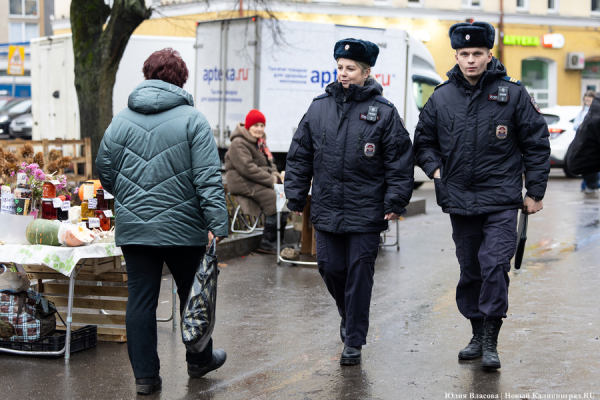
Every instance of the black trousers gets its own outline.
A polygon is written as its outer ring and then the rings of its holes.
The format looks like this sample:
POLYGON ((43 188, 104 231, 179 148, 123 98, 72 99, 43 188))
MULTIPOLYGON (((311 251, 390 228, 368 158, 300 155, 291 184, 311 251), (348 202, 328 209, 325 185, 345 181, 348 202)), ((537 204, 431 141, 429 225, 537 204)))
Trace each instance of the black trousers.
POLYGON ((456 301, 461 314, 469 319, 480 319, 485 317, 498 318, 505 318, 508 307, 508 295, 510 262, 516 251, 518 209, 514 209, 473 216, 450 215, 453 229, 453 238, 456 245, 456 253, 460 267, 460 278, 456 292, 456 301))
POLYGON ((346 319, 346 346, 355 347, 365 345, 369 324, 369 314, 374 274, 374 265, 377 257, 380 237, 380 233, 356 233, 336 234, 315 230, 316 245, 318 268, 328 290, 335 300, 340 316, 346 319))
MULTIPOLYGON (((160 365, 157 349, 157 327, 156 314, 161 284, 163 263, 166 263, 174 278, 177 286, 180 303, 180 317, 192 285, 196 270, 203 258, 205 251, 205 247, 163 247, 132 245, 124 245, 122 249, 126 262, 128 277, 128 288, 129 294, 126 311, 126 320, 127 342, 129 357, 136 379, 154 377, 159 375, 160 365)), ((186 361, 191 364, 204 365, 209 364, 212 360, 212 338, 205 350, 198 354, 186 353, 186 361)))

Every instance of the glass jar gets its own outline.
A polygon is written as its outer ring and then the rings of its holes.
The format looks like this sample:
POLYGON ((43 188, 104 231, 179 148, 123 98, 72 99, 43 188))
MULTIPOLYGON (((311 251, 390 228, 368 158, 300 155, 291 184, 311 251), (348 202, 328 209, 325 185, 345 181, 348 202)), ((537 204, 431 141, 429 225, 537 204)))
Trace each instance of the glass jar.
POLYGON ((87 218, 94 217, 95 213, 95 210, 89 208, 89 204, 87 199, 84 199, 81 204, 81 217, 83 218, 87 218))
POLYGON ((100 221, 100 229, 104 231, 109 231, 110 229, 110 219, 105 215, 103 210, 96 210, 95 213, 95 217, 99 219, 100 221))
POLYGON ((94 183, 92 182, 85 182, 82 187, 83 193, 83 199, 89 199, 94 197, 94 183))
POLYGON ((56 197, 56 187, 53 183, 49 182, 44 182, 43 186, 42 187, 42 198, 51 199, 56 197))
POLYGON ((56 209, 57 211, 57 220, 61 221, 65 221, 69 219, 69 209, 63 210, 62 207, 60 207, 56 209))
POLYGON ((89 229, 89 219, 87 218, 81 218, 81 223, 84 223, 87 229, 89 229))
POLYGON ((101 188, 96 191, 97 209, 98 210, 108 210, 108 204, 107 200, 105 200, 104 190, 101 188))
POLYGON ((42 201, 42 219, 52 220, 56 220, 57 218, 57 210, 54 206, 53 201, 53 199, 43 198, 42 201))

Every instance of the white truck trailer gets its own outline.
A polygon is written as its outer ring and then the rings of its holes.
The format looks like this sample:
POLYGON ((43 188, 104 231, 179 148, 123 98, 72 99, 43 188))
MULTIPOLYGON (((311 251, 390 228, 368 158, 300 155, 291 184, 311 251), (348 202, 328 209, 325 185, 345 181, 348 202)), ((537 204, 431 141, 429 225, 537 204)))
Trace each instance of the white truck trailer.
MULTIPOLYGON (((275 44, 270 20, 257 17, 244 18, 197 23, 195 104, 205 115, 212 127, 219 147, 224 150, 229 144, 229 137, 238 122, 243 121, 248 111, 255 108, 264 113, 267 120, 266 130, 269 148, 277 158, 282 158, 288 150, 295 130, 314 97, 324 93, 326 85, 336 80, 337 70, 333 54, 334 45, 338 40, 350 37, 368 40, 377 44, 381 51, 372 73, 383 86, 383 96, 395 104, 412 138, 421 109, 437 85, 443 81, 435 71, 435 62, 426 47, 403 30, 362 28, 318 23, 279 21, 285 43, 275 44)), ((419 167, 415 169, 417 183, 429 180, 419 167)))
MULTIPOLYGON (((71 34, 55 35, 31 40, 31 62, 33 133, 32 140, 49 139, 80 139, 79 110, 74 80, 74 57, 71 34)), ((190 91, 194 89, 195 69, 195 38, 188 38, 157 36, 133 35, 129 40, 118 69, 113 95, 113 113, 116 114, 127 107, 128 96, 136 86, 144 80, 142 72, 143 63, 153 52, 170 46, 179 51, 188 68, 190 74, 184 89, 190 91)))

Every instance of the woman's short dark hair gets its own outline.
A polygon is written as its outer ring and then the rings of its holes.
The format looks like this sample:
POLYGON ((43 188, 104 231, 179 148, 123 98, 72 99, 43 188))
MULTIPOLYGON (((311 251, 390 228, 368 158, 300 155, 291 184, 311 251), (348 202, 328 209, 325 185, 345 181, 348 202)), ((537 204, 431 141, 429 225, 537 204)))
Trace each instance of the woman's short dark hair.
POLYGON ((171 48, 166 48, 152 53, 144 63, 142 72, 143 72, 145 79, 161 80, 168 83, 181 87, 186 83, 189 73, 188 69, 179 52, 171 48))

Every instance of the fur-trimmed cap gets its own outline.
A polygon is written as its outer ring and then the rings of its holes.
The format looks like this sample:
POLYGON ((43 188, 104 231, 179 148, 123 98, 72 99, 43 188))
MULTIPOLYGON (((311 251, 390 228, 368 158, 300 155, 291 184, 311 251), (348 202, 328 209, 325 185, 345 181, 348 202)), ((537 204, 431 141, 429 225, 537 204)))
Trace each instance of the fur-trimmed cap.
POLYGON ((334 59, 344 58, 365 63, 372 67, 375 65, 379 52, 379 47, 375 44, 371 42, 359 39, 349 38, 340 40, 335 44, 334 51, 334 59))
POLYGON ((495 30, 493 26, 486 22, 480 22, 476 21, 472 23, 458 23, 451 26, 449 30, 449 35, 451 42, 451 48, 456 49, 474 47, 484 47, 488 49, 492 49, 494 45, 495 35, 495 30))

